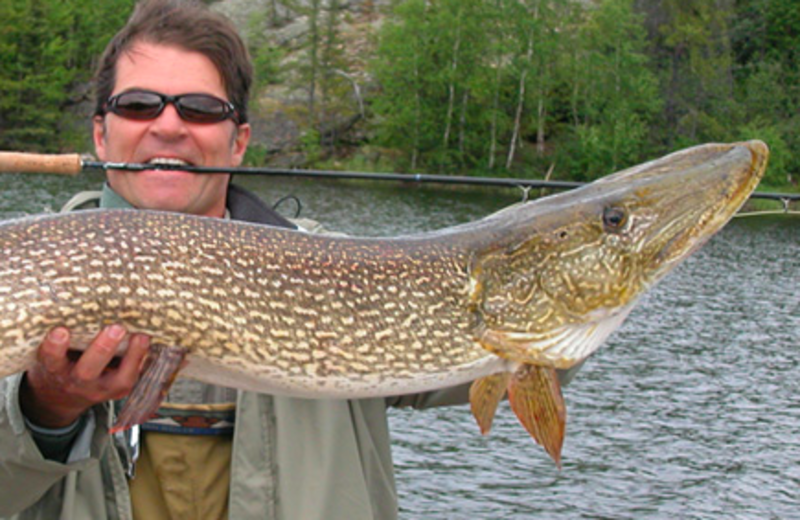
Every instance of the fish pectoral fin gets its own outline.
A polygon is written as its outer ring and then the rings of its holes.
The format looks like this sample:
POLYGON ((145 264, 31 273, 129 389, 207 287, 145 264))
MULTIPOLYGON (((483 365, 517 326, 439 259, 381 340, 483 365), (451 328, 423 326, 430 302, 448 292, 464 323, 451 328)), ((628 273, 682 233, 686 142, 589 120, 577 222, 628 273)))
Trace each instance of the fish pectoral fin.
POLYGON ((469 396, 471 411, 477 422, 483 435, 487 435, 491 428, 495 412, 507 389, 511 375, 509 372, 502 372, 475 380, 470 387, 469 396))
POLYGON ((505 359, 527 364, 544 365, 551 365, 561 369, 567 369, 593 354, 623 322, 634 306, 629 305, 605 316, 600 317, 581 323, 571 323, 546 331, 527 331, 497 330, 482 324, 475 328, 475 338, 486 349, 505 359))
POLYGON ((121 431, 146 421, 155 414, 175 379, 178 372, 188 351, 184 348, 159 345, 152 345, 140 377, 135 385, 116 418, 116 421, 110 430, 111 434, 121 431))
POLYGON ((509 401, 512 409, 524 427, 530 434, 545 450, 561 469, 561 452, 565 435, 566 423, 566 409, 555 368, 527 364, 523 364, 516 371, 510 379, 508 387, 509 401))

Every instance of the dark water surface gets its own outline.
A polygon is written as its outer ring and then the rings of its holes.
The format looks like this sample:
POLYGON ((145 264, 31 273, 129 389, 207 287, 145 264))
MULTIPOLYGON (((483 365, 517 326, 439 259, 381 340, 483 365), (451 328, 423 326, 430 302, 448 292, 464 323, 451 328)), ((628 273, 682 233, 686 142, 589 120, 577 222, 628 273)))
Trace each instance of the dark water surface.
MULTIPOLYGON (((798 335, 800 331, 800 218, 739 218, 644 298, 625 324, 585 366, 565 392, 569 416, 562 471, 558 471, 503 404, 488 439, 481 436, 466 407, 416 411, 394 410, 391 415, 401 512, 403 519, 644 518, 684 519, 717 518, 800 518, 800 357, 798 335)), ((302 200, 303 216, 319 219, 334 229, 363 235, 393 235, 443 227, 481 217, 520 198, 520 191, 487 189, 481 191, 423 188, 407 185, 246 178, 240 181, 272 202, 290 193, 302 200)), ((59 208, 74 191, 96 187, 101 176, 94 174, 75 179, 13 175, 0 177, 0 219, 59 208)), ((289 201, 281 207, 290 214, 295 206, 289 201)))

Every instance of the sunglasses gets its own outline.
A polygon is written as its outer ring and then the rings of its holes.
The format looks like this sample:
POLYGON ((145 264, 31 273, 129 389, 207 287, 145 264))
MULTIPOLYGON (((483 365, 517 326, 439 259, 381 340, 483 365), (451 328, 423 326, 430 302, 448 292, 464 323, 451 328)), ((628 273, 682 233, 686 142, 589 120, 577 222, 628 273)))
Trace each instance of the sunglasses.
POLYGON ((110 112, 125 118, 135 120, 151 120, 157 118, 163 111, 167 104, 171 103, 184 121, 195 123, 217 123, 231 118, 238 124, 238 114, 233 104, 229 102, 211 95, 198 93, 191 93, 172 96, 146 90, 129 90, 110 97, 104 106, 105 112, 110 112))

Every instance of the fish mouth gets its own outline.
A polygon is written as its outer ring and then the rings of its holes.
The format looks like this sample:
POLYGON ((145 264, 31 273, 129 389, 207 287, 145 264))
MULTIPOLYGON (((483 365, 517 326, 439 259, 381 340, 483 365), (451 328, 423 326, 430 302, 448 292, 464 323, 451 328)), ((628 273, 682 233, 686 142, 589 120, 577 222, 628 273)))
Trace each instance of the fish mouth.
POLYGON ((741 143, 749 149, 751 153, 751 170, 752 174, 746 183, 740 183, 738 192, 734 193, 732 199, 739 201, 738 209, 744 204, 755 189, 763 177, 767 167, 770 153, 767 144, 759 140, 752 140, 747 142, 741 143))
POLYGON ((691 194, 672 186, 676 193, 683 193, 670 202, 661 204, 667 213, 659 219, 665 224, 653 228, 651 232, 655 253, 652 257, 660 268, 654 278, 659 279, 676 265, 699 249, 729 222, 748 199, 764 175, 770 151, 765 143, 756 140, 721 146, 708 161, 709 167, 700 166, 681 182, 694 183, 694 189, 691 194), (741 156, 746 150, 750 155, 749 159, 741 156))

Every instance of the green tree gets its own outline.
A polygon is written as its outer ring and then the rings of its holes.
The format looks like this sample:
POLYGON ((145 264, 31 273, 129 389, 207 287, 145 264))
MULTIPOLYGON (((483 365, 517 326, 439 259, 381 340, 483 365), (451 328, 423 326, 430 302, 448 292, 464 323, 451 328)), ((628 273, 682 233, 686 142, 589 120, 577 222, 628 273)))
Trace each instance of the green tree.
POLYGON ((65 1, 61 0, 6 0, 0 4, 0 17, 3 21, 0 35, 0 148, 33 151, 57 151, 75 138, 62 130, 63 110, 88 98, 88 89, 83 87, 92 74, 93 60, 129 13, 133 1, 90 2, 86 0, 65 1))
POLYGON ((492 16, 491 5, 483 0, 445 0, 436 3, 411 0, 397 6, 392 17, 381 28, 377 56, 370 68, 382 87, 380 94, 374 102, 373 109, 380 122, 379 137, 381 143, 403 151, 412 170, 426 165, 445 171, 462 170, 484 160, 490 148, 492 80, 496 75, 488 58, 490 45, 486 24, 492 16))
POLYGON ((428 129, 430 122, 426 116, 427 94, 427 79, 432 71, 426 55, 431 31, 427 18, 427 2, 423 0, 409 0, 395 7, 393 15, 386 20, 380 34, 376 60, 372 64, 372 70, 381 87, 381 94, 374 100, 373 109, 378 119, 378 139, 383 144, 402 151, 406 156, 406 162, 397 166, 413 171, 418 169, 422 151, 430 139, 428 129))
POLYGON ((790 151, 800 149, 800 134, 797 130, 800 126, 800 13, 794 0, 738 0, 736 4, 736 16, 731 25, 731 37, 735 60, 735 75, 738 123, 735 127, 734 139, 757 138, 765 140, 771 148, 771 157, 764 184, 781 189, 788 184, 797 182, 797 177, 800 173, 800 156, 790 151))
POLYGON ((307 31, 294 63, 282 70, 290 82, 306 91, 305 107, 297 113, 308 136, 303 142, 308 144, 314 135, 321 141, 315 145, 314 155, 319 155, 318 151, 324 145, 329 152, 334 151, 341 131, 347 129, 364 116, 364 111, 358 85, 348 71, 350 66, 341 41, 341 17, 345 7, 339 0, 311 0, 307 2, 295 0, 284 0, 284 6, 307 19, 307 31))
POLYGON ((432 77, 429 95, 440 100, 436 105, 439 109, 434 114, 436 127, 441 137, 440 145, 432 150, 432 159, 444 170, 461 170, 474 164, 477 158, 486 155, 486 127, 484 123, 486 108, 485 78, 488 73, 486 58, 488 39, 484 28, 487 18, 491 16, 488 3, 483 0, 444 0, 429 12, 433 36, 427 53, 433 61, 432 69, 438 72, 432 77))
POLYGON ((666 0, 655 7, 660 11, 654 17, 656 24, 653 41, 660 64, 662 92, 665 99, 662 128, 666 131, 661 138, 669 149, 702 142, 727 139, 737 109, 732 102, 734 92, 731 45, 729 27, 733 12, 732 0, 666 0))
POLYGON ((511 127, 512 119, 504 109, 504 102, 506 94, 505 88, 510 71, 506 64, 507 58, 513 51, 515 40, 508 28, 513 17, 511 13, 514 7, 508 0, 496 0, 486 21, 486 25, 493 36, 489 42, 487 50, 487 65, 490 72, 483 77, 488 109, 486 116, 489 127, 489 134, 488 138, 489 146, 485 163, 489 170, 494 170, 498 154, 498 150, 502 150, 501 141, 511 127))
POLYGON ((345 54, 340 32, 342 6, 339 0, 328 0, 326 16, 322 27, 319 64, 321 73, 319 77, 320 97, 318 109, 318 128, 324 145, 335 154, 341 131, 349 128, 364 116, 364 110, 359 97, 358 86, 352 75, 348 73, 349 64, 345 54))
POLYGON ((649 61, 646 51, 646 35, 640 15, 635 14, 631 0, 604 0, 596 9, 588 10, 576 41, 579 48, 573 55, 571 69, 577 76, 574 80, 582 87, 572 90, 572 110, 577 150, 568 146, 565 150, 578 159, 570 159, 574 175, 592 178, 641 160, 648 151, 648 136, 651 122, 661 106, 656 77, 649 67, 649 61))
POLYGON ((72 13, 69 5, 48 5, 41 1, 32 2, 17 0, 3 5, 0 17, 4 20, 0 42, 0 89, 3 93, 0 103, 0 119, 2 126, 0 141, 5 149, 42 150, 55 141, 56 131, 62 105, 67 99, 64 94, 75 79, 76 71, 68 67, 68 61, 71 54, 70 43, 66 33, 72 13))
POLYGON ((279 84, 282 80, 280 61, 283 56, 281 49, 272 43, 267 35, 277 22, 277 13, 278 7, 273 0, 267 7, 255 13, 248 21, 245 33, 247 46, 253 63, 254 77, 253 96, 257 98, 259 92, 269 85, 279 84))
POLYGON ((510 32, 514 35, 516 47, 510 57, 509 74, 515 81, 513 111, 509 114, 513 122, 508 142, 506 157, 506 169, 511 168, 519 145, 524 135, 532 135, 539 156, 544 155, 549 132, 550 112, 559 101, 555 98, 565 35, 564 30, 567 26, 571 2, 564 0, 529 0, 507 2, 505 7, 509 15, 510 32))

